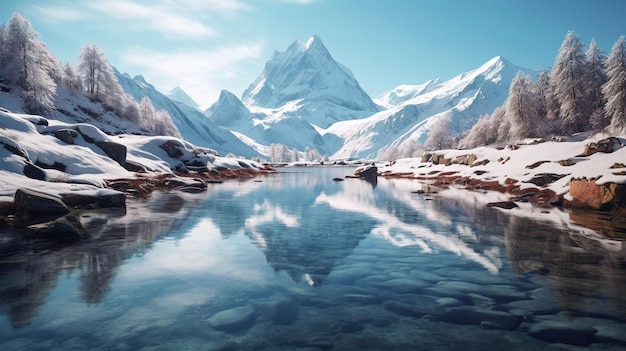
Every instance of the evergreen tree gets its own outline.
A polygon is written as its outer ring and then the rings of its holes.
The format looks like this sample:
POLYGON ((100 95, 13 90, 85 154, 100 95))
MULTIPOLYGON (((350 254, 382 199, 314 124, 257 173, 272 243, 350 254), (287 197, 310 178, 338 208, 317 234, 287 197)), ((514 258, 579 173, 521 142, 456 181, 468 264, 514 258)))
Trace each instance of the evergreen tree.
POLYGON ((537 127, 539 118, 537 114, 538 109, 535 98, 532 93, 531 77, 520 71, 516 75, 511 84, 509 91, 509 95, 505 103, 506 114, 511 124, 510 135, 513 139, 522 139, 528 137, 538 137, 537 127))
POLYGON ((614 132, 618 133, 626 131, 626 41, 622 34, 613 46, 605 64, 605 71, 607 78, 607 82, 602 86, 602 91, 606 100, 605 108, 605 112, 610 121, 609 129, 614 132))
POLYGON ((32 27, 30 22, 24 17, 15 12, 2 31, 3 37, 1 46, 2 52, 0 56, 0 74, 8 84, 20 89, 27 108, 34 112, 53 109, 56 90, 56 84, 53 77, 59 74, 57 70, 58 62, 44 44, 38 39, 39 35, 32 27))
POLYGON ((602 50, 597 45, 595 39, 590 44, 588 51, 586 52, 587 68, 587 78, 584 80, 588 83, 586 87, 586 94, 589 100, 588 103, 590 114, 590 118, 591 126, 596 129, 602 129, 609 125, 609 121, 604 112, 605 99, 602 93, 602 87, 606 82, 607 78, 604 72, 604 65, 606 60, 606 56, 602 50))
POLYGON ((574 133, 586 130, 589 124, 589 118, 586 114, 587 102, 585 92, 585 84, 583 80, 586 76, 585 72, 586 60, 585 56, 582 50, 583 44, 574 32, 568 32, 559 50, 550 78, 554 96, 558 105, 558 117, 561 123, 561 131, 567 133, 574 133))

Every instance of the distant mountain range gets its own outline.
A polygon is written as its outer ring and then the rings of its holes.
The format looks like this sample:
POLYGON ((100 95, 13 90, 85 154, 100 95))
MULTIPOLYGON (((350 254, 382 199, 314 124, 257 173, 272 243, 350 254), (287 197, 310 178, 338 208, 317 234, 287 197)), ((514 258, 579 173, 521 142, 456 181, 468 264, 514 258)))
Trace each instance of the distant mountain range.
POLYGON ((537 72, 516 66, 499 56, 495 57, 476 69, 459 75, 445 82, 434 79, 419 85, 402 85, 372 100, 360 86, 357 80, 347 67, 335 61, 318 36, 313 36, 305 43, 296 40, 283 52, 275 52, 266 64, 262 73, 243 93, 241 100, 228 91, 223 91, 218 101, 203 113, 217 125, 234 132, 246 143, 257 151, 263 154, 263 147, 273 143, 286 145, 290 149, 304 150, 308 146, 333 159, 377 159, 391 146, 399 147, 408 142, 420 144, 425 141, 431 129, 440 118, 449 118, 450 131, 452 135, 468 130, 482 116, 490 113, 505 102, 513 78, 520 70, 536 78, 537 72))
MULTIPOLYGON (((520 70, 536 78, 537 72, 516 66, 501 57, 495 57, 476 69, 461 74, 447 81, 435 79, 416 85, 402 85, 373 99, 360 86, 356 78, 348 68, 335 60, 318 36, 313 36, 307 42, 293 41, 284 52, 275 51, 260 74, 243 93, 241 98, 226 90, 222 91, 218 101, 204 111, 200 111, 197 103, 178 86, 166 94, 161 93, 141 76, 133 76, 114 71, 122 89, 138 101, 148 96, 154 107, 168 112, 183 138, 198 146, 211 148, 223 155, 232 154, 249 158, 259 157, 268 159, 268 145, 283 144, 290 150, 304 151, 311 148, 333 160, 348 159, 379 159, 391 148, 401 148, 409 143, 418 146, 426 140, 432 128, 443 118, 449 119, 450 134, 454 135, 470 129, 482 115, 489 114, 506 100, 512 79, 520 70)), ((57 94, 55 118, 71 123, 90 121, 109 134, 122 133, 142 134, 142 130, 85 98, 62 89, 57 94)), ((5 107, 19 109, 20 102, 6 95, 3 101, 5 107)))

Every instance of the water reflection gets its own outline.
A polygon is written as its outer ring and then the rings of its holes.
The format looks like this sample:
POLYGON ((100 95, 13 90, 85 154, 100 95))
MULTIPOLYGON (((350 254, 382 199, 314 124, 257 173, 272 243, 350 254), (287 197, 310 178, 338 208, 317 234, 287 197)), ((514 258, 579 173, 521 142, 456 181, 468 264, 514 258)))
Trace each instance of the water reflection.
POLYGON ((20 233, 6 228, 0 229, 3 240, 0 244, 0 305, 8 314, 14 327, 28 325, 33 317, 37 316, 37 309, 45 302, 45 298, 56 285, 61 274, 79 274, 81 296, 87 304, 96 304, 102 301, 119 267, 126 259, 149 250, 153 243, 178 225, 182 225, 181 219, 185 216, 186 208, 193 199, 182 199, 180 194, 155 193, 149 200, 132 203, 126 211, 113 210, 97 211, 85 213, 81 220, 91 237, 83 241, 70 243, 40 240, 35 241, 24 239, 20 233))
MULTIPOLYGON (((8 315, 14 328, 30 324, 63 274, 78 275, 80 294, 86 304, 100 304, 112 291, 111 285, 130 258, 150 253, 159 240, 183 240, 193 229, 207 234, 219 230, 220 240, 233 240, 244 235, 263 255, 268 266, 276 272, 283 272, 295 283, 305 282, 319 288, 325 284, 333 272, 347 261, 365 238, 379 238, 398 248, 417 247, 423 255, 458 256, 466 264, 463 269, 479 269, 494 275, 501 275, 510 268, 522 279, 541 277, 553 284, 556 297, 562 309, 570 314, 625 318, 623 290, 626 286, 625 260, 626 254, 619 229, 613 230, 609 239, 600 229, 605 222, 595 221, 589 228, 583 227, 581 214, 570 220, 571 212, 535 210, 505 211, 483 206, 501 195, 450 189, 439 189, 410 180, 380 179, 375 186, 360 179, 332 182, 333 177, 351 173, 351 169, 302 169, 245 182, 232 181, 210 187, 207 194, 195 195, 157 193, 147 200, 130 203, 127 212, 92 212, 80 218, 92 238, 78 243, 64 244, 23 240, 17 233, 4 230, 0 247, 0 310, 8 315), (601 305, 597 301, 611 301, 601 305)), ((170 268, 187 274, 196 262, 181 262, 181 266, 170 268)), ((202 269, 229 269, 216 264, 202 269)), ((209 299, 198 292, 197 299, 204 301, 209 299)))

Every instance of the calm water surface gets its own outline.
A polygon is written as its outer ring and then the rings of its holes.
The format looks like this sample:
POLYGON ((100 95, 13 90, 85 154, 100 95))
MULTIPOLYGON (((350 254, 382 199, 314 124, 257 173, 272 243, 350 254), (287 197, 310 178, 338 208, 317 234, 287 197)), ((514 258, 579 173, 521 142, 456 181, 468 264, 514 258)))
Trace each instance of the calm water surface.
POLYGON ((82 220, 92 238, 78 242, 58 244, 44 241, 28 241, 0 226, 0 350, 526 350, 626 350, 626 252, 623 229, 610 225, 610 218, 553 210, 528 209, 500 210, 483 205, 496 195, 450 189, 434 189, 415 181, 379 179, 376 185, 357 179, 331 180, 352 173, 351 168, 291 168, 281 173, 247 181, 231 181, 209 187, 207 194, 156 193, 148 200, 130 202, 126 212, 112 211, 84 213, 82 220))

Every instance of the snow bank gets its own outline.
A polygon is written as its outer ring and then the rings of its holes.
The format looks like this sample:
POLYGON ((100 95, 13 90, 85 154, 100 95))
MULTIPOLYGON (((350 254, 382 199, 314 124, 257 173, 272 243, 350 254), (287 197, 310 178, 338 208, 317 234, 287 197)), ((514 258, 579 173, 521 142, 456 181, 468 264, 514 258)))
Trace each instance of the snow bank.
MULTIPOLYGON (((497 181, 503 186, 508 179, 509 185, 513 180, 521 189, 533 187, 552 190, 558 195, 568 196, 569 184, 572 179, 597 179, 597 184, 615 183, 626 184, 626 168, 611 168, 619 167, 619 163, 626 163, 626 147, 619 148, 610 153, 599 152, 589 156, 583 156, 586 145, 606 138, 606 136, 598 134, 581 141, 573 141, 559 142, 555 141, 511 146, 505 148, 483 147, 465 150, 444 150, 432 152, 441 158, 437 162, 429 161, 425 162, 421 159, 410 158, 397 160, 393 165, 380 168, 380 173, 384 175, 400 175, 419 178, 434 179, 444 173, 448 176, 458 176, 481 181, 497 181), (553 182, 539 186, 530 182, 534 178, 543 174, 553 174, 563 177, 553 182), (457 163, 471 156, 473 165, 457 163)), ((626 135, 622 135, 617 138, 622 145, 626 144, 626 135)))
POLYGON ((178 138, 158 136, 118 135, 113 136, 106 134, 93 125, 81 123, 76 124, 66 123, 56 120, 48 120, 40 116, 13 113, 2 110, 0 114, 0 196, 13 196, 17 188, 26 188, 55 193, 74 191, 85 191, 103 188, 107 179, 134 178, 136 169, 157 174, 172 173, 173 170, 188 171, 195 169, 209 170, 216 169, 262 169, 262 165, 248 160, 220 157, 213 150, 199 147, 178 138))

